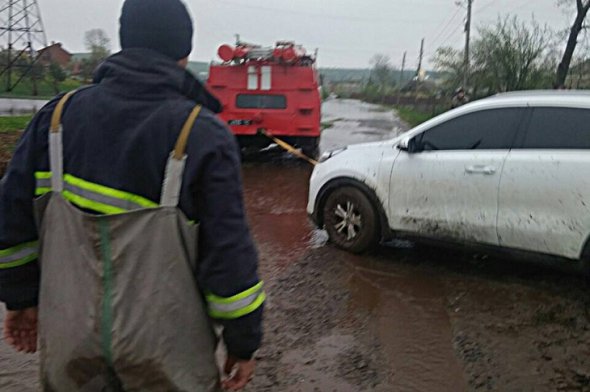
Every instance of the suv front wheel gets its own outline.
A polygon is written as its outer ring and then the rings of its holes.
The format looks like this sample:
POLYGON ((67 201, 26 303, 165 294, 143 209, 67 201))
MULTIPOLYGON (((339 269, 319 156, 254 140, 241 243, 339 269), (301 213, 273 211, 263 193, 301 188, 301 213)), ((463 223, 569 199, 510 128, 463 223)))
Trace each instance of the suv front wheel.
POLYGON ((329 235, 331 241, 340 248, 353 253, 362 253, 377 245, 379 238, 379 222, 378 215, 368 197, 361 191, 354 187, 344 187, 337 189, 330 194, 327 199, 322 212, 325 228, 329 235))

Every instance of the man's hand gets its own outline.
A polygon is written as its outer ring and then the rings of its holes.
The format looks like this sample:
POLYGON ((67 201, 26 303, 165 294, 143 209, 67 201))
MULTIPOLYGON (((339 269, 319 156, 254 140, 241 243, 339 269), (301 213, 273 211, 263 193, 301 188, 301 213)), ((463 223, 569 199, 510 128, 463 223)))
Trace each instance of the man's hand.
POLYGON ((4 323, 4 338, 6 342, 19 352, 31 353, 35 353, 37 349, 38 313, 38 308, 34 307, 19 311, 7 311, 6 317, 4 323))
POLYGON ((250 381, 253 378, 256 362, 255 360, 245 361, 229 356, 226 362, 224 369, 225 376, 229 377, 221 383, 224 389, 234 391, 238 391, 244 388, 250 381))

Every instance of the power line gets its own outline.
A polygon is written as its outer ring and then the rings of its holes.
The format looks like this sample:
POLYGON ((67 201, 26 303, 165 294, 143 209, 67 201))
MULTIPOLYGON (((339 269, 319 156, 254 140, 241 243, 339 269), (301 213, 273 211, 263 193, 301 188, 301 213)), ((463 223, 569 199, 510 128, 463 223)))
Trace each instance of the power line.
POLYGON ((225 0, 217 0, 217 3, 230 6, 273 12, 284 14, 302 15, 310 17, 343 21, 348 21, 366 23, 382 23, 391 24, 391 22, 408 24, 425 23, 433 22, 429 19, 415 20, 416 19, 411 20, 407 18, 403 18, 395 19, 391 18, 383 19, 367 18, 350 16, 326 14, 294 10, 289 10, 271 7, 244 4, 225 0))
POLYGON ((490 2, 482 7, 477 9, 477 10, 472 14, 477 15, 481 13, 489 8, 494 5, 495 5, 496 0, 491 0, 490 2))
POLYGON ((453 23, 459 14, 461 10, 457 9, 455 13, 453 15, 448 21, 443 29, 439 32, 434 40, 432 40, 432 44, 434 47, 438 43, 440 39, 447 30, 453 23))
POLYGON ((451 32, 443 41, 440 45, 440 46, 444 46, 446 44, 460 31, 464 28, 464 25, 462 24, 458 26, 453 30, 451 32))

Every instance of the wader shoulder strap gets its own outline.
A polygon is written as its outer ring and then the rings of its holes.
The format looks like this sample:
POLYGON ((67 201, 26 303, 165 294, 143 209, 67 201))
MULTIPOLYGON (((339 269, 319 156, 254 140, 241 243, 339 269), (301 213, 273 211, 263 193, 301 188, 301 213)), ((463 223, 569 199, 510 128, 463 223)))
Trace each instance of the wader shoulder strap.
POLYGON ((54 110, 51 121, 49 136, 50 170, 52 174, 51 181, 53 192, 61 193, 63 190, 63 165, 62 122, 62 116, 64 108, 69 99, 76 93, 76 91, 72 91, 63 96, 54 110))
POLYGON ((178 138, 174 151, 172 152, 167 164, 160 205, 164 207, 178 207, 180 195, 182 185, 182 181, 187 157, 186 152, 187 145, 190 134, 203 106, 197 105, 193 110, 186 121, 178 138))

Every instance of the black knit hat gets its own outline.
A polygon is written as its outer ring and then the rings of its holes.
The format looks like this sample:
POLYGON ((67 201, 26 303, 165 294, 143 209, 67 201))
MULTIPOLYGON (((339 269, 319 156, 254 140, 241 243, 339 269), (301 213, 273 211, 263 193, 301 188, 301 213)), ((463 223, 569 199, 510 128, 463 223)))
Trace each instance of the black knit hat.
POLYGON ((123 6, 120 22, 120 40, 122 49, 133 48, 146 48, 155 50, 176 60, 180 60, 188 56, 192 50, 193 26, 188 10, 180 0, 126 0, 123 6))

